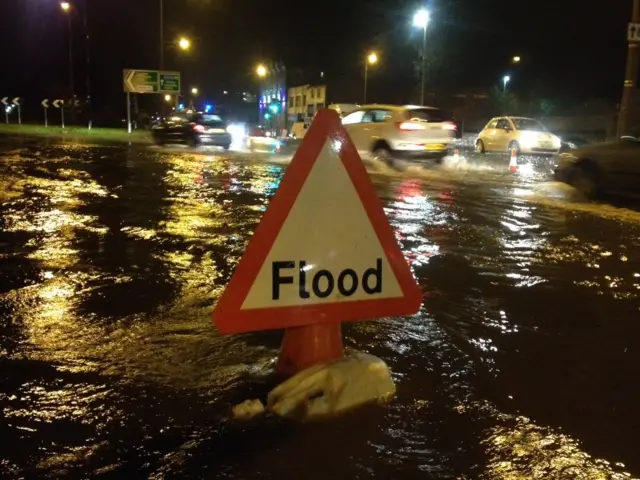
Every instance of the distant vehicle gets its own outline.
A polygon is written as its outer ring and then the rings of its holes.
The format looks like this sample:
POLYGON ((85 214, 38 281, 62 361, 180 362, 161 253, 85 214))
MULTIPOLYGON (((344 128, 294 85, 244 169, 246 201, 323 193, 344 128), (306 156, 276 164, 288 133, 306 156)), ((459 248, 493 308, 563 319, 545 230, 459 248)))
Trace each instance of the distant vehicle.
POLYGON ((180 143, 195 147, 202 145, 219 146, 229 150, 232 141, 232 137, 227 131, 227 125, 219 115, 197 112, 180 112, 163 119, 156 125, 152 129, 152 134, 154 141, 157 145, 180 143))
POLYGON ((627 196, 640 194, 640 140, 630 137, 625 137, 616 141, 596 144, 559 154, 557 164, 554 175, 556 180, 570 184, 581 192, 586 198, 595 198, 604 194, 611 194, 627 196))
POLYGON ((252 151, 256 151, 279 152, 281 148, 281 141, 277 138, 273 136, 271 131, 262 126, 254 126, 249 129, 247 139, 247 148, 252 151))
POLYGON ((504 116, 493 118, 479 134, 475 144, 475 149, 477 153, 494 152, 508 152, 514 149, 519 153, 530 154, 554 154, 558 152, 561 146, 561 141, 559 137, 549 132, 539 121, 529 118, 504 116))
POLYGON ((373 158, 393 166, 400 159, 419 161, 433 160, 440 161, 448 152, 452 145, 456 127, 440 109, 423 106, 405 106, 375 104, 362 106, 341 120, 360 154, 366 156, 373 154, 373 158))

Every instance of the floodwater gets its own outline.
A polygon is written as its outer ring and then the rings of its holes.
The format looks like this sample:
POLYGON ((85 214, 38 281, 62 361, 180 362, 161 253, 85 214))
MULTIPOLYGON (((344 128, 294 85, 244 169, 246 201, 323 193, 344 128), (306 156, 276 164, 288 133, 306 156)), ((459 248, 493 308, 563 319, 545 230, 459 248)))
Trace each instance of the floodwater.
POLYGON ((248 398, 263 397, 277 382, 271 371, 282 334, 278 331, 222 337, 211 324, 210 313, 286 168, 287 158, 216 152, 205 154, 140 147, 62 144, 54 140, 12 140, 0 139, 0 410, 0 477, 300 479, 625 479, 640 476, 638 390, 640 355, 640 215, 635 210, 573 201, 565 188, 545 181, 544 173, 526 170, 510 175, 505 159, 471 158, 433 170, 410 168, 399 173, 373 166, 371 176, 425 294, 420 314, 344 325, 345 341, 349 348, 366 351, 388 361, 397 382, 398 396, 390 405, 368 407, 331 421, 300 424, 265 416, 248 422, 229 421, 229 407, 248 398))

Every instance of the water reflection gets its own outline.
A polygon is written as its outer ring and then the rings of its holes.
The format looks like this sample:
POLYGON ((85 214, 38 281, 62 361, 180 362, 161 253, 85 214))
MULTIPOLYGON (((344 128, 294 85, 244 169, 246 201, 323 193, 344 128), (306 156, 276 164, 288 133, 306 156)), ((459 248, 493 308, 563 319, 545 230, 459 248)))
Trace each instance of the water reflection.
POLYGON ((343 420, 304 426, 282 424, 268 418, 241 427, 223 421, 230 405, 252 396, 263 396, 275 380, 268 375, 279 344, 279 332, 220 337, 211 325, 210 312, 283 175, 284 166, 220 155, 54 146, 37 163, 19 151, 11 160, 26 181, 19 196, 1 205, 3 290, 0 296, 0 406, 7 421, 0 428, 5 444, 0 468, 14 477, 111 474, 120 478, 178 476, 244 478, 286 478, 292 471, 308 477, 467 478, 493 479, 564 478, 630 478, 625 469, 640 471, 636 456, 636 410, 633 380, 640 355, 636 346, 640 282, 638 225, 543 205, 514 190, 531 191, 530 180, 511 176, 415 171, 373 177, 383 204, 426 295, 419 315, 345 325, 347 346, 368 351, 389 361, 399 386, 398 399, 388 407, 373 407, 351 415, 347 432, 343 420), (331 462, 316 462, 319 444, 331 462))

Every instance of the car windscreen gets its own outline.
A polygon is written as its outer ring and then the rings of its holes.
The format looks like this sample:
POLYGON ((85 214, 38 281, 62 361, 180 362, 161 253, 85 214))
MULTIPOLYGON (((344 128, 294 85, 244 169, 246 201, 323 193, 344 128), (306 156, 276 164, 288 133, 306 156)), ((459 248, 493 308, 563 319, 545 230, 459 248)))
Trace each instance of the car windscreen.
POLYGON ((438 109, 432 108, 418 108, 416 109, 410 109, 406 111, 406 116, 408 120, 414 119, 419 121, 428 122, 443 122, 451 120, 444 112, 438 109))
POLYGON ((536 131, 547 132, 546 128, 539 122, 537 120, 524 118, 511 118, 517 130, 523 130, 536 131))
POLYGON ((226 124, 219 115, 211 114, 203 114, 198 116, 196 120, 198 123, 208 127, 217 128, 225 128, 226 124))

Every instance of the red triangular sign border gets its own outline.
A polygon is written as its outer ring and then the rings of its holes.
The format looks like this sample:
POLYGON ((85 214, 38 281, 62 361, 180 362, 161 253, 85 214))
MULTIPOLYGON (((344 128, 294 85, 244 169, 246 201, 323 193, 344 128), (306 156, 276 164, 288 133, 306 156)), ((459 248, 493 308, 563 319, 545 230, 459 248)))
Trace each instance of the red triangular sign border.
POLYGON ((367 172, 336 111, 322 108, 317 114, 285 173, 282 180, 231 279, 217 304, 213 314, 213 320, 221 333, 237 333, 250 331, 285 328, 319 323, 371 319, 387 316, 414 314, 419 310, 422 300, 422 294, 405 259, 367 172), (402 297, 379 299, 346 301, 298 306, 276 307, 241 310, 242 305, 251 288, 307 178, 324 145, 327 138, 341 142, 340 157, 378 237, 403 293, 402 297))

